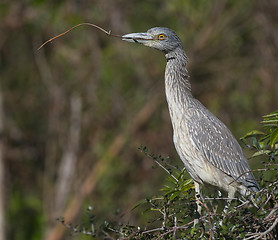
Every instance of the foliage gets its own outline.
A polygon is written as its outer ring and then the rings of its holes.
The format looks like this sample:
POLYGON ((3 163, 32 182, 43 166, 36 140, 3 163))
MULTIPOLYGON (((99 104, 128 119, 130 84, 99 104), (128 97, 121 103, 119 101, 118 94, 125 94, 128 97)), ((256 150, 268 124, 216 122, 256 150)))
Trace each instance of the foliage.
POLYGON ((253 148, 257 151, 252 155, 254 157, 259 156, 265 154, 269 156, 270 162, 275 161, 275 157, 277 160, 278 154, 278 110, 262 117, 264 118, 262 122, 265 132, 255 130, 248 133, 243 137, 241 138, 245 143, 249 148, 253 148), (246 142, 247 139, 250 140, 251 144, 247 145, 246 142))
MULTIPOLYGON (((278 182, 277 178, 272 181, 267 181, 262 173, 260 178, 261 190, 254 196, 249 199, 241 197, 237 197, 233 199, 226 212, 223 211, 223 203, 228 200, 227 198, 213 195, 199 199, 194 193, 194 187, 192 179, 186 179, 185 174, 185 170, 170 164, 169 159, 149 153, 146 147, 141 146, 140 149, 144 154, 154 160, 168 175, 168 181, 161 191, 160 195, 144 199, 135 205, 133 209, 140 208, 143 213, 151 212, 155 213, 149 217, 144 227, 127 224, 111 223, 107 221, 97 228, 94 225, 95 216, 91 213, 92 208, 88 209, 90 213, 90 225, 93 226, 93 230, 80 230, 80 227, 73 228, 62 220, 63 224, 75 232, 79 232, 99 238, 108 239, 219 239, 277 239, 278 235, 278 182), (203 213, 198 224, 194 225, 195 214, 195 203, 196 199, 203 207, 203 213)), ((255 130, 245 135, 242 139, 245 140, 250 139, 251 143, 248 147, 257 149, 253 156, 257 156, 263 151, 268 156, 268 160, 265 165, 266 169, 259 169, 259 171, 266 172, 274 170, 277 177, 278 163, 277 153, 278 149, 276 134, 278 128, 278 110, 265 116, 262 122, 266 133, 255 130)))

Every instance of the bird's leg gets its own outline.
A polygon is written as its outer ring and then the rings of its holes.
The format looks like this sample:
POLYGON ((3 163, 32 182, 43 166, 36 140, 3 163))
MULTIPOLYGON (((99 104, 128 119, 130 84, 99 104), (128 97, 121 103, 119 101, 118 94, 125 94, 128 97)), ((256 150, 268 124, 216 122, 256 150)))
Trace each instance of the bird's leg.
MULTIPOLYGON (((197 199, 196 200, 196 209, 194 219, 194 226, 199 223, 199 219, 201 215, 201 211, 202 207, 199 200, 197 199)), ((197 198, 202 198, 201 196, 200 189, 200 184, 195 181, 194 182, 196 197, 197 198)))
POLYGON ((235 189, 233 187, 228 193, 228 199, 225 205, 224 210, 224 214, 227 214, 228 213, 228 209, 231 203, 231 202, 234 197, 235 193, 235 189))
MULTIPOLYGON (((233 187, 228 193, 228 201, 227 199, 226 203, 224 207, 224 211, 223 209, 224 215, 228 214, 226 213, 228 213, 228 209, 230 205, 232 200, 234 197, 235 193, 235 189, 233 187)), ((222 219, 220 220, 219 225, 222 226, 223 222, 224 221, 222 220, 226 217, 224 216, 223 219, 222 219)))

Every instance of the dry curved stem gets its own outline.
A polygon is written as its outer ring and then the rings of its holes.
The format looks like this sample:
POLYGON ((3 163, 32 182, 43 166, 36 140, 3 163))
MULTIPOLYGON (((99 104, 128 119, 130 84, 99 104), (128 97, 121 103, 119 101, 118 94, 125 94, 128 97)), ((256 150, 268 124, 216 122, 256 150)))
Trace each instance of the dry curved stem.
POLYGON ((76 25, 72 27, 66 31, 48 40, 41 45, 37 50, 40 50, 43 46, 52 41, 66 34, 72 30, 80 26, 87 25, 88 25, 97 29, 101 31, 110 36, 115 37, 122 38, 122 36, 120 35, 112 34, 111 31, 106 31, 106 30, 102 28, 97 25, 90 23, 88 23, 84 22, 86 23, 81 23, 76 25))
MULTIPOLYGON (((86 23, 81 23, 76 25, 72 27, 66 31, 56 36, 51 38, 42 44, 37 50, 39 50, 48 43, 51 42, 56 39, 68 33, 72 30, 80 26, 87 25, 95 28, 103 32, 109 36, 113 37, 122 38, 124 37, 122 35, 112 34, 111 31, 108 31, 104 29, 97 25, 90 23, 88 23, 84 22, 86 23)), ((154 39, 150 39, 136 38, 129 37, 125 39, 143 40, 152 40, 154 39)))

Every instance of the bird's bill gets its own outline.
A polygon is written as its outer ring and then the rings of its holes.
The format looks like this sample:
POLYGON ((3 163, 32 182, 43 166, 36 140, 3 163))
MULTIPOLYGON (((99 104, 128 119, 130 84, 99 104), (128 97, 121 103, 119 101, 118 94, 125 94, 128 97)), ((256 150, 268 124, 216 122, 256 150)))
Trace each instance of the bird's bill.
POLYGON ((146 41, 154 40, 152 36, 148 33, 130 33, 132 34, 127 34, 122 36, 122 40, 130 42, 140 43, 142 44, 146 43, 146 41))

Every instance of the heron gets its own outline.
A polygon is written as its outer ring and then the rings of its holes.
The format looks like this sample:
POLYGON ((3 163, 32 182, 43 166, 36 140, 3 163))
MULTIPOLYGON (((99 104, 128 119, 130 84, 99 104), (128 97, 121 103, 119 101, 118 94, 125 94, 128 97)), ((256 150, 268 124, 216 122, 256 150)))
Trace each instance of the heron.
MULTIPOLYGON (((228 198, 233 199, 236 192, 245 197, 252 195, 259 191, 259 187, 252 172, 242 149, 237 141, 225 124, 214 115, 198 100, 192 95, 188 72, 186 66, 188 62, 188 58, 184 50, 182 42, 176 33, 171 29, 163 27, 154 27, 143 33, 132 33, 122 36, 122 40, 141 44, 148 47, 162 51, 165 55, 166 59, 165 80, 165 90, 173 131, 173 140, 176 150, 186 169, 194 181, 195 190, 196 196, 201 196, 201 187, 206 186, 212 186, 222 190, 228 193, 228 198)), ((201 205, 197 203, 197 211, 201 216, 201 205)))

